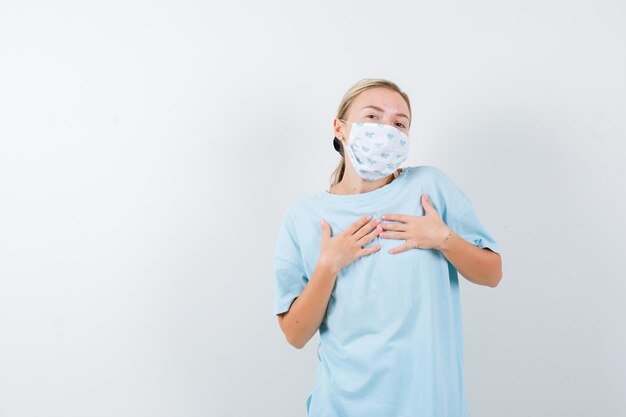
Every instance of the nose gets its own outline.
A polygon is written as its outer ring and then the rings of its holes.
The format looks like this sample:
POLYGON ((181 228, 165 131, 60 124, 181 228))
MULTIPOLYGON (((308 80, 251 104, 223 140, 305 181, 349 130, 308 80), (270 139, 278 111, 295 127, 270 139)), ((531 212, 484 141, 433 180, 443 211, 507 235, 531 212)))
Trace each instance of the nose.
POLYGON ((391 115, 387 115, 389 116, 384 116, 383 121, 384 124, 395 126, 393 119, 391 115))
POLYGON ((381 120, 383 124, 389 125, 394 127, 406 133, 406 130, 403 128, 397 125, 396 124, 396 120, 393 116, 389 115, 387 115, 383 117, 382 116, 381 120))

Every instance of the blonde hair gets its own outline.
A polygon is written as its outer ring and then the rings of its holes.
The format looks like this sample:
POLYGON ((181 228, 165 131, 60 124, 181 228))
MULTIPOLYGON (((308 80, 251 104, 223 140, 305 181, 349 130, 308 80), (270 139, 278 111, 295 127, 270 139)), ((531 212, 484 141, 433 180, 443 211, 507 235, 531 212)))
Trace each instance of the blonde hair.
MULTIPOLYGON (((348 90, 344 95, 338 107, 336 118, 341 119, 345 119, 347 113, 355 98, 361 93, 369 89, 380 87, 387 88, 397 92, 403 97, 407 104, 409 111, 409 128, 412 118, 410 102, 408 95, 404 92, 394 83, 385 79, 364 78, 360 80, 351 87, 348 90)), ((340 182, 343 177, 345 170, 345 155, 342 143, 335 137, 335 146, 339 147, 338 151, 341 156, 340 162, 331 175, 330 180, 330 188, 340 182)))

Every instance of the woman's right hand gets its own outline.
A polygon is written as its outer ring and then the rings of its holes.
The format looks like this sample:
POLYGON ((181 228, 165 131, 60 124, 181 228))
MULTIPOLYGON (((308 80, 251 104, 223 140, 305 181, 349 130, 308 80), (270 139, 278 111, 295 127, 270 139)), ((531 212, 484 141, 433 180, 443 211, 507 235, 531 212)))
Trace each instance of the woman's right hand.
POLYGON ((322 239, 319 259, 318 262, 323 264, 330 268, 337 273, 344 267, 360 257, 380 250, 381 246, 380 244, 365 248, 361 246, 371 241, 381 233, 380 219, 374 219, 370 220, 371 216, 364 216, 336 236, 331 237, 330 225, 324 220, 322 220, 322 239))

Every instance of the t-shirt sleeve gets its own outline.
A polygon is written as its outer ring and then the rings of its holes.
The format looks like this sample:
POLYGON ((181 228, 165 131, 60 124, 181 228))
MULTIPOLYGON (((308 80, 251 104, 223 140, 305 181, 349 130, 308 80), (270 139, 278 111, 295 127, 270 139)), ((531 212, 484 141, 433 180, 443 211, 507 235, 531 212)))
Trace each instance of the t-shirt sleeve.
POLYGON ((465 240, 481 248, 487 248, 495 252, 500 253, 499 246, 493 237, 486 229, 479 218, 470 199, 443 171, 437 169, 439 182, 441 187, 442 197, 445 201, 444 208, 440 214, 445 223, 457 234, 465 240))
POLYGON ((482 224, 473 208, 462 215, 456 224, 456 226, 452 228, 457 234, 467 241, 481 248, 487 248, 496 253, 501 253, 497 243, 490 233, 485 228, 482 224))
POLYGON ((294 299, 298 297, 308 282, 308 278, 304 272, 303 261, 300 246, 298 242, 294 219, 292 211, 292 206, 289 206, 283 216, 275 247, 274 256, 274 282, 275 286, 274 305, 274 313, 275 315, 288 311, 294 299))

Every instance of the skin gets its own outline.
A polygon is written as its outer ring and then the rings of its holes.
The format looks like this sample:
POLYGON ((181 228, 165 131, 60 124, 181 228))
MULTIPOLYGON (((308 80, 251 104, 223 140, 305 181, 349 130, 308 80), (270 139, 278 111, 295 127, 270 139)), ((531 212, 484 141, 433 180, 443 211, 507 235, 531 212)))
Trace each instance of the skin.
MULTIPOLYGON (((305 288, 292 303, 288 311, 278 315, 279 324, 289 343, 300 350, 317 331, 323 319, 337 275, 341 269, 358 258, 380 250, 380 244, 365 248, 361 247, 378 236, 382 238, 404 240, 402 244, 389 251, 394 254, 413 249, 438 249, 463 277, 476 284, 496 287, 502 277, 501 260, 500 255, 486 248, 480 248, 464 240, 443 222, 439 214, 429 202, 427 195, 423 193, 421 200, 425 216, 414 216, 401 213, 390 213, 382 215, 382 219, 373 219, 369 216, 361 217, 345 230, 331 237, 330 225, 323 219, 321 223, 322 240, 318 262, 305 288), (385 219, 400 223, 384 223, 385 219)), ((408 135, 410 124, 410 113, 406 103, 400 94, 387 88, 372 88, 361 93, 356 97, 343 120, 383 123, 396 126, 408 135), (379 111, 366 106, 377 106, 379 111), (408 117, 398 116, 405 113, 408 117)), ((349 158, 345 158, 346 167, 342 180, 328 191, 334 194, 354 194, 372 191, 394 181, 394 174, 376 181, 367 181, 357 174, 349 158)), ((334 118, 334 135, 343 142, 345 148, 351 125, 334 118)))

